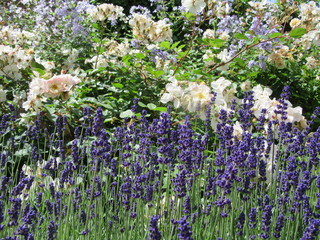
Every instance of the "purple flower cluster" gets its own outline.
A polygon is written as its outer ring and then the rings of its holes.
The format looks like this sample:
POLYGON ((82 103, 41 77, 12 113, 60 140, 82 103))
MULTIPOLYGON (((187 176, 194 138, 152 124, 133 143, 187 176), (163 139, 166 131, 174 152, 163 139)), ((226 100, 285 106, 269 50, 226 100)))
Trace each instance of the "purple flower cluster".
MULTIPOLYGON (((148 114, 144 109, 141 114, 126 120, 112 132, 104 126, 103 110, 98 108, 94 115, 90 109, 84 109, 84 116, 75 130, 72 140, 68 135, 66 117, 58 117, 52 133, 50 129, 42 130, 42 115, 28 128, 23 145, 30 149, 30 158, 24 161, 25 167, 16 164, 19 174, 9 173, 9 176, 2 176, 0 184, 0 231, 6 231, 11 238, 34 239, 39 229, 46 231, 47 239, 58 239, 65 226, 66 219, 77 218, 73 225, 78 234, 94 237, 98 229, 105 229, 100 233, 104 236, 119 234, 125 238, 126 234, 148 228, 147 239, 161 239, 167 236, 182 239, 194 239, 198 233, 205 238, 229 237, 233 239, 244 237, 267 239, 280 239, 284 237, 284 229, 295 228, 296 238, 307 239, 317 239, 319 231, 320 187, 320 177, 317 171, 319 156, 319 129, 311 136, 307 130, 301 130, 285 124, 285 118, 269 123, 267 130, 263 128, 266 120, 263 116, 256 122, 252 122, 252 93, 247 92, 241 109, 231 113, 221 110, 216 133, 210 132, 208 126, 202 126, 203 133, 194 129, 190 116, 176 123, 169 110, 151 121, 147 118, 148 114), (241 136, 234 136, 233 118, 235 114, 239 116, 242 130, 241 136)), ((286 101, 288 94, 285 90, 277 110, 282 116, 286 116, 286 101)), ((9 117, 1 129, 11 125, 9 117)), ((138 99, 135 99, 133 110, 137 111, 138 99)))

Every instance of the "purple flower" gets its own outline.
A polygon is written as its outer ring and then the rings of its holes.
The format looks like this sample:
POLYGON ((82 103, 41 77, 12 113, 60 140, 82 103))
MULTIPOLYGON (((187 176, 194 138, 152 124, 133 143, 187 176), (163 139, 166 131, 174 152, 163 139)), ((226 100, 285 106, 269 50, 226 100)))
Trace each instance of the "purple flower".
POLYGON ((249 226, 252 230, 253 229, 256 227, 257 215, 257 209, 255 208, 251 208, 251 210, 249 214, 249 226))
POLYGON ((189 223, 187 221, 188 216, 182 216, 180 220, 177 221, 177 222, 179 225, 178 229, 180 232, 178 233, 178 237, 183 240, 193 240, 192 235, 191 227, 189 223))
POLYGON ((243 228, 245 220, 245 215, 243 211, 242 211, 239 216, 238 219, 237 226, 239 230, 239 232, 237 234, 240 236, 244 235, 243 234, 243 228))
POLYGON ((262 219, 262 231, 265 232, 259 235, 262 239, 268 239, 269 237, 269 233, 271 221, 272 213, 272 206, 270 205, 265 205, 264 210, 263 208, 262 219))
POLYGON ((285 221, 284 216, 282 213, 280 213, 277 219, 277 221, 275 229, 275 233, 273 233, 273 236, 276 238, 280 238, 281 236, 280 234, 284 226, 285 221))
POLYGON ((12 206, 8 211, 8 213, 10 217, 10 223, 9 221, 8 226, 17 226, 18 224, 18 219, 20 214, 22 202, 23 201, 19 198, 9 198, 9 200, 12 204, 12 206))
POLYGON ((47 232, 48 240, 52 240, 56 239, 57 235, 58 224, 55 224, 54 221, 50 221, 50 222, 47 228, 47 232))
POLYGON ((19 235, 24 236, 24 239, 28 239, 30 229, 29 229, 28 225, 24 224, 20 225, 15 233, 15 235, 19 235))
POLYGON ((84 230, 81 232, 81 235, 86 235, 91 231, 88 229, 84 230))
POLYGON ((159 232, 158 224, 158 220, 159 220, 161 216, 159 215, 152 215, 150 219, 149 230, 149 238, 147 239, 152 240, 160 240, 162 236, 160 230, 159 232))
POLYGON ((92 134, 96 136, 99 136, 100 134, 100 132, 103 128, 103 123, 104 121, 102 109, 99 107, 96 112, 93 122, 92 134))
POLYGON ((26 203, 26 205, 23 211, 22 215, 22 219, 25 224, 32 224, 33 220, 36 219, 36 210, 32 207, 31 207, 29 203, 26 203))
POLYGON ((303 237, 299 239, 301 240, 316 240, 318 236, 319 233, 320 221, 319 219, 312 219, 309 224, 307 228, 305 230, 303 234, 303 237))
POLYGON ((175 191, 177 195, 180 199, 181 198, 185 196, 186 196, 186 192, 187 190, 186 186, 187 182, 187 170, 184 169, 179 173, 172 179, 171 180, 174 187, 174 193, 175 191))
POLYGON ((187 195, 184 202, 183 207, 184 208, 183 212, 189 216, 191 214, 191 210, 190 197, 187 195))
POLYGON ((82 209, 79 218, 80 216, 80 222, 84 224, 85 225, 86 224, 87 216, 86 212, 83 210, 82 209))
POLYGON ((131 106, 131 111, 135 113, 136 111, 137 113, 138 101, 139 103, 139 98, 134 98, 132 108, 131 106))

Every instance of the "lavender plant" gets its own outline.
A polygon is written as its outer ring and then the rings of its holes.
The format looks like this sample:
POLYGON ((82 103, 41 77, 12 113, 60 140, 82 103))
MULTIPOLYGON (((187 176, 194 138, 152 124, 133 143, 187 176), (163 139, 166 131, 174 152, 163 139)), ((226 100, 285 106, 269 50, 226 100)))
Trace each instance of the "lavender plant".
MULTIPOLYGON (((1 179, 1 227, 0 236, 4 239, 69 239, 73 238, 118 239, 252 239, 256 238, 269 239, 285 239, 289 237, 299 239, 318 239, 318 193, 319 129, 311 135, 309 131, 312 121, 308 122, 308 129, 300 130, 284 120, 287 115, 285 101, 287 95, 285 91, 276 111, 282 118, 270 122, 270 131, 266 132, 261 126, 254 135, 248 130, 253 124, 250 117, 250 93, 241 109, 237 110, 240 116, 243 133, 239 136, 234 133, 233 116, 221 110, 216 132, 197 133, 189 117, 175 125, 169 110, 161 114, 160 118, 150 121, 146 118, 147 112, 143 111, 140 118, 134 116, 112 131, 105 126, 103 112, 99 107, 94 113, 89 109, 84 109, 83 116, 73 135, 73 139, 68 139, 68 117, 58 117, 52 132, 42 126, 42 115, 38 117, 37 121, 29 127, 24 139, 17 144, 10 141, 18 129, 14 128, 14 116, 3 115, 1 126, 1 170, 3 175, 1 179), (209 139, 218 138, 217 145, 211 145, 209 139)), ((136 112, 138 101, 137 99, 132 109, 136 112)), ((313 118, 318 114, 318 108, 313 118)))

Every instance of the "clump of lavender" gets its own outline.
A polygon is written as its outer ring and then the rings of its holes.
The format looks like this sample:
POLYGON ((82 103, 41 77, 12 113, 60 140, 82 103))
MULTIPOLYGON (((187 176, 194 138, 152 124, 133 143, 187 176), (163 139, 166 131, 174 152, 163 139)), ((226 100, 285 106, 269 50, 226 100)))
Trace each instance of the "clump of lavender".
MULTIPOLYGON (((76 129, 73 139, 66 139, 66 127, 67 117, 57 118, 53 131, 49 129, 45 131, 41 128, 43 119, 39 117, 27 130, 26 137, 21 146, 30 149, 30 157, 22 159, 18 148, 14 148, 8 157, 13 157, 17 165, 5 165, 6 168, 19 169, 18 174, 10 170, 3 172, 11 176, 3 176, 0 185, 0 237, 12 237, 37 238, 41 232, 49 239, 60 239, 62 233, 75 236, 67 222, 71 222, 73 230, 79 234, 98 239, 103 239, 109 236, 116 236, 121 239, 141 238, 156 239, 195 239, 199 234, 204 238, 236 239, 240 237, 269 239, 282 237, 285 230, 290 230, 286 234, 290 237, 305 239, 317 239, 319 226, 318 221, 320 177, 317 171, 317 163, 318 131, 311 136, 291 126, 283 125, 284 118, 270 123, 267 130, 262 126, 266 120, 262 116, 256 126, 250 120, 252 104, 249 92, 242 109, 232 114, 221 111, 216 133, 208 132, 199 133, 193 126, 190 116, 175 125, 169 111, 150 121, 147 117, 147 112, 143 111, 139 118, 135 115, 113 131, 106 128, 102 109, 98 108, 95 113, 88 109, 84 109, 84 115, 76 129), (240 137, 233 133, 234 128, 232 118, 235 114, 239 114, 243 131, 240 137), (250 129, 258 129, 259 134, 250 133, 250 129), (214 140, 218 143, 215 147, 208 143, 214 140)), ((285 117, 285 105, 276 108, 285 117)), ((6 134, 15 134, 3 124, 6 134)), ((132 110, 136 111, 137 99, 132 110)))
POLYGON ((153 240, 160 240, 162 236, 160 230, 159 232, 158 223, 159 218, 160 220, 160 215, 157 216, 153 215, 152 215, 150 220, 149 237, 148 239, 153 240))
POLYGON ((186 240, 193 240, 192 235, 191 227, 189 223, 188 221, 187 223, 187 216, 182 216, 180 220, 177 221, 177 222, 179 225, 178 230, 180 231, 178 235, 179 239, 186 240))

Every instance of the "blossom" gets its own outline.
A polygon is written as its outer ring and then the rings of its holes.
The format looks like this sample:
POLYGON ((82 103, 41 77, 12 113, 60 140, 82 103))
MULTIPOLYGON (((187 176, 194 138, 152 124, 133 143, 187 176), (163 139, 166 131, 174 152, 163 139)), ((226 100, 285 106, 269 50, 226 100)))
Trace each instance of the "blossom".
POLYGON ((250 81, 247 81, 243 82, 240 86, 240 88, 244 91, 249 91, 251 87, 251 85, 250 81))
POLYGON ((254 9, 258 11, 263 11, 267 8, 269 3, 268 2, 267 0, 264 0, 260 2, 251 1, 247 3, 254 9))
POLYGON ((184 95, 184 92, 182 88, 178 84, 177 80, 174 78, 169 78, 173 81, 170 84, 169 82, 166 86, 166 90, 169 92, 163 94, 160 100, 163 103, 167 103, 171 101, 175 102, 174 103, 174 107, 176 108, 178 108, 181 106, 181 102, 180 98, 184 95))
POLYGON ((215 57, 215 53, 214 55, 211 50, 206 50, 206 51, 202 58, 203 58, 204 62, 205 62, 206 66, 211 66, 215 64, 214 57, 215 57))
POLYGON ((133 15, 132 19, 129 20, 129 24, 132 28, 133 34, 135 36, 139 39, 145 41, 147 40, 147 37, 151 28, 153 24, 153 21, 148 16, 140 14, 133 14, 133 15))
POLYGON ((214 39, 215 37, 215 31, 211 29, 207 29, 203 34, 203 38, 214 39))
POLYGON ((316 59, 312 56, 310 56, 305 59, 307 60, 306 67, 309 69, 313 69, 317 68, 317 67, 319 64, 319 60, 316 59))
POLYGON ((286 65, 283 59, 281 54, 279 53, 274 52, 269 55, 268 60, 273 64, 277 66, 275 67, 282 69, 283 67, 284 69, 286 65))
MULTIPOLYGON (((231 56, 227 49, 225 49, 222 51, 218 54, 217 53, 217 58, 221 60, 222 63, 227 63, 231 58, 231 56)), ((217 69, 221 71, 225 71, 228 70, 229 66, 229 64, 225 64, 223 65, 218 68, 217 69)))
POLYGON ((230 36, 227 31, 222 31, 224 32, 219 32, 219 39, 226 41, 229 41, 227 40, 231 37, 230 36))
POLYGON ((300 25, 301 21, 300 19, 296 18, 292 19, 290 22, 290 26, 291 28, 295 28, 300 25))
POLYGON ((172 39, 172 31, 169 24, 164 20, 160 20, 158 21, 153 23, 153 24, 149 32, 149 34, 148 36, 152 42, 161 42, 167 40, 171 41, 172 39))
POLYGON ((304 22, 310 22, 310 20, 312 24, 315 23, 319 22, 320 18, 320 9, 316 4, 314 1, 311 1, 307 3, 301 3, 299 7, 300 12, 299 16, 301 17, 301 21, 304 22))
POLYGON ((38 113, 40 112, 40 109, 42 105, 42 101, 46 100, 45 99, 37 95, 28 95, 27 101, 25 101, 22 105, 22 106, 26 111, 32 108, 38 113))
POLYGON ((6 93, 4 89, 3 91, 3 87, 1 84, 0 87, 0 102, 2 102, 6 101, 6 93))
POLYGON ((195 14, 202 12, 206 6, 206 4, 204 0, 182 0, 181 5, 186 8, 188 12, 195 14))
POLYGON ((204 119, 205 119, 205 112, 206 106, 210 103, 211 97, 212 99, 211 89, 203 83, 201 84, 191 82, 186 90, 189 94, 185 94, 182 100, 182 104, 189 112, 193 112, 200 111, 200 117, 204 119))
POLYGON ((320 23, 316 26, 317 29, 310 31, 301 37, 301 39, 297 39, 297 42, 300 42, 304 49, 309 49, 313 43, 316 46, 320 46, 320 23))
POLYGON ((130 19, 129 24, 132 28, 133 34, 135 36, 139 39, 145 42, 149 40, 156 43, 161 42, 166 40, 171 41, 172 35, 172 31, 169 24, 164 20, 160 20, 156 22, 147 16, 146 15, 134 13, 132 19, 130 19))
POLYGON ((215 81, 211 83, 211 87, 212 87, 214 92, 221 93, 229 86, 231 85, 231 81, 228 80, 223 77, 221 77, 215 81))
POLYGON ((104 3, 96 7, 87 9, 87 14, 95 21, 103 21, 107 19, 111 21, 114 21, 125 16, 123 12, 123 7, 117 6, 112 4, 108 4, 104 3))
POLYGON ((69 74, 61 74, 63 75, 59 75, 55 76, 48 80, 44 82, 44 95, 50 97, 55 98, 59 96, 60 94, 69 92, 72 90, 73 86, 79 83, 80 81, 80 79, 73 77, 69 74))

